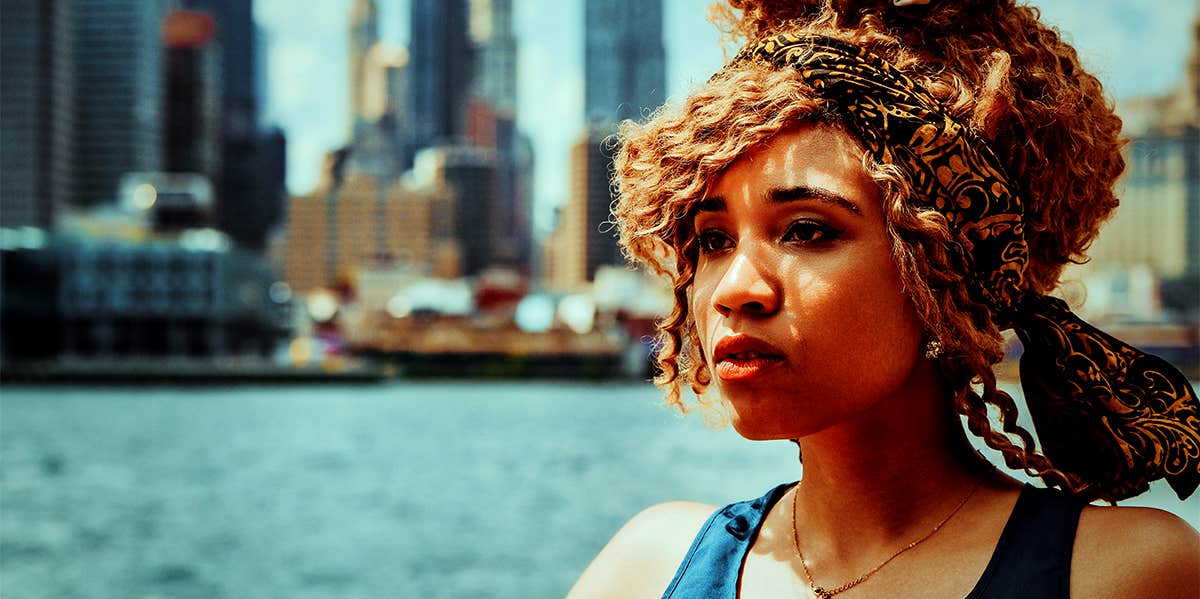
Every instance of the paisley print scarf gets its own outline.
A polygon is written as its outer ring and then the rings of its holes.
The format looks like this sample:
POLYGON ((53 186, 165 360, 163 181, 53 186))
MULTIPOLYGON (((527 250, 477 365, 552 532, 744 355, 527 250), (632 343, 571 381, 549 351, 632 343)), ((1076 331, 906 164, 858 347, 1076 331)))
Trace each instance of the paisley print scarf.
POLYGON ((1165 478, 1182 500, 1200 485, 1200 402, 1186 378, 1167 362, 1129 346, 1079 319, 1062 300, 1024 290, 1023 278, 1028 256, 1023 219, 1023 200, 988 145, 967 128, 942 113, 934 97, 888 63, 858 46, 828 37, 781 34, 761 39, 744 48, 733 62, 759 59, 779 68, 794 68, 818 95, 832 103, 875 160, 901 168, 909 174, 916 194, 913 200, 944 215, 958 235, 958 247, 952 248, 970 276, 970 293, 990 308, 1000 328, 1014 328, 1025 349, 1019 364, 1022 387, 1044 453, 1058 469, 1080 476, 1087 485, 1078 494, 1092 499, 1121 500, 1144 492, 1151 481, 1165 478))

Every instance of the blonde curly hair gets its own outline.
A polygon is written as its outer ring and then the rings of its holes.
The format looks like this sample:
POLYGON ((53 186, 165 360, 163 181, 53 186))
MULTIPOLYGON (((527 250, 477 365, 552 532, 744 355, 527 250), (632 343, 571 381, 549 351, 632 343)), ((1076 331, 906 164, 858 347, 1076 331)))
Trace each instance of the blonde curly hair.
MULTIPOLYGON (((884 0, 731 0, 712 9, 713 19, 731 39, 751 39, 782 32, 829 36, 867 48, 918 82, 937 98, 945 112, 989 142, 1026 201, 1026 236, 1030 252, 1024 284, 1038 294, 1053 290, 1066 263, 1080 260, 1099 227, 1117 205, 1112 186, 1124 168, 1120 123, 1098 80, 1083 69, 1074 49, 1053 29, 1039 22, 1038 10, 1007 0, 959 0, 901 9, 884 0)), ((675 301, 671 313, 660 322, 659 385, 665 389, 668 403, 686 412, 680 389, 689 385, 701 403, 712 376, 702 356, 689 301, 697 255, 696 239, 687 216, 724 169, 751 149, 801 122, 839 123, 839 117, 789 69, 777 69, 761 63, 745 62, 727 66, 675 108, 662 107, 644 125, 628 121, 621 126, 615 164, 616 201, 612 210, 625 254, 671 280, 675 301)), ((893 240, 893 255, 906 289, 929 334, 945 345, 939 369, 969 430, 1003 455, 1006 465, 1073 492, 1087 487, 1077 475, 1058 470, 1036 450, 1032 435, 1017 423, 1018 408, 1011 396, 997 388, 993 365, 1002 360, 1004 341, 989 309, 968 296, 966 272, 959 272, 945 249, 957 236, 940 213, 914 207, 912 188, 904 171, 863 159, 866 170, 881 187, 886 226, 893 240), (989 405, 998 410, 1001 430, 994 430, 988 415, 989 405)))

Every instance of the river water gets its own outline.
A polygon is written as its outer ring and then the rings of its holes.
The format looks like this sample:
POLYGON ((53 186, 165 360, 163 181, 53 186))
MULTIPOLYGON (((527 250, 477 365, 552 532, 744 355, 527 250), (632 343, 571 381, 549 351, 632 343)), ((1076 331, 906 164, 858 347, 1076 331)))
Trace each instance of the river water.
MULTIPOLYGON (((683 419, 660 405, 658 392, 647 384, 402 382, 357 386, 316 386, 82 388, 4 387, 0 392, 0 594, 6 599, 93 598, 560 598, 619 524, 645 506, 674 498, 719 503, 758 496, 778 482, 799 478, 794 446, 787 442, 751 443, 726 429, 707 429, 698 413, 683 419)), ((1179 503, 1165 486, 1157 486, 1137 503, 1169 508, 1200 527, 1200 502, 1179 503)))

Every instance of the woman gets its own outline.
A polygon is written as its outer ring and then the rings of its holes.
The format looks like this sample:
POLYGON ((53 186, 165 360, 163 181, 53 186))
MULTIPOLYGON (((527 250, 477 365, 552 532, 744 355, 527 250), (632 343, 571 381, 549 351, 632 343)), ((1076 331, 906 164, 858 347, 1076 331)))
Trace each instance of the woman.
POLYGON ((627 253, 672 280, 676 307, 660 326, 665 347, 659 358, 668 401, 683 408, 680 387, 689 385, 706 408, 724 407, 738 433, 750 439, 794 439, 802 450, 803 480, 724 508, 690 503, 655 505, 627 523, 583 574, 569 597, 1195 597, 1200 595, 1200 536, 1177 517, 1153 509, 1086 506, 1087 500, 1121 500, 1144 491, 1148 482, 1165 477, 1183 499, 1200 482, 1200 412, 1195 393, 1176 370, 1080 322, 1062 302, 1049 297, 1065 264, 1079 258, 1117 203, 1111 188, 1123 168, 1118 119, 1070 46, 1037 20, 1037 11, 1006 0, 814 0, 772 1, 730 0, 730 31, 749 40, 742 52, 676 111, 661 111, 644 125, 625 123, 616 163, 620 198, 613 211, 627 253), (996 386, 992 366, 1002 358, 1002 330, 1010 328, 1023 340, 1022 383, 1042 448, 1016 422, 1017 404, 996 386), (986 463, 966 441, 963 424, 1014 467, 1042 480, 1050 489, 1022 486, 986 463))

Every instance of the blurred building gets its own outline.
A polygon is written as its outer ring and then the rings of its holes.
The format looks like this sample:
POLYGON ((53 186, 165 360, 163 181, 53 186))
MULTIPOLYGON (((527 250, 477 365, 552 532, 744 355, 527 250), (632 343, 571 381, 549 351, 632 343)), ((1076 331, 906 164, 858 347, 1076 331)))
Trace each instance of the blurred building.
POLYGON ((253 0, 183 0, 182 8, 204 12, 211 16, 215 22, 214 36, 217 42, 222 83, 221 92, 222 112, 224 116, 223 129, 226 136, 250 135, 256 130, 260 104, 259 82, 264 79, 260 73, 262 63, 258 51, 257 36, 258 32, 253 19, 253 0))
POLYGON ((351 139, 358 135, 359 127, 363 124, 366 103, 364 82, 368 67, 366 54, 379 42, 378 13, 375 0, 354 0, 350 11, 349 26, 348 70, 350 74, 348 112, 348 128, 351 139))
POLYGON ((594 280, 598 270, 605 265, 624 265, 625 261, 617 244, 615 231, 610 223, 612 152, 604 140, 611 130, 606 128, 589 127, 572 148, 570 162, 570 190, 567 200, 560 209, 556 228, 552 235, 544 265, 548 283, 552 288, 565 291, 575 290, 594 280))
POLYGON ((285 279, 296 292, 305 293, 318 289, 349 289, 361 269, 384 265, 401 264, 411 271, 436 277, 451 278, 458 276, 458 247, 453 235, 454 199, 452 192, 444 187, 418 189, 397 180, 382 189, 375 179, 364 173, 354 173, 339 181, 327 176, 310 195, 293 198, 290 204, 284 261, 285 279))
POLYGON ((286 337, 288 322, 286 306, 269 296, 271 287, 278 279, 267 263, 247 253, 162 242, 136 245, 76 243, 62 249, 58 300, 63 320, 63 352, 68 355, 133 356, 203 356, 233 354, 270 355, 276 344, 286 337))
POLYGON ((163 165, 164 48, 160 32, 169 4, 168 0, 77 0, 75 18, 75 156, 76 174, 75 203, 84 208, 115 200, 119 179, 124 173, 160 171, 163 165))
POLYGON ((361 104, 356 111, 354 134, 348 147, 354 168, 381 180, 398 179, 411 164, 411 135, 406 107, 406 92, 408 88, 408 53, 402 48, 378 41, 363 57, 359 80, 351 83, 360 89, 359 98, 361 104))
MULTIPOLYGON (((220 131, 222 116, 222 75, 219 50, 214 37, 215 21, 205 12, 177 10, 168 13, 163 23, 162 38, 166 46, 165 69, 164 123, 163 128, 164 142, 163 171, 173 173, 195 173, 212 181, 216 179, 220 165, 220 131)), ((196 223, 201 227, 209 223, 196 223)))
POLYGON ((0 7, 0 105, 0 227, 52 227, 56 216, 74 197, 76 173, 74 154, 76 71, 75 0, 44 0, 37 2, 22 0, 4 0, 0 7))
POLYGON ((1127 167, 1118 188, 1121 205, 1089 250, 1092 261, 1082 269, 1089 281, 1089 308, 1097 312, 1151 318, 1161 309, 1186 315, 1200 313, 1200 18, 1194 25, 1195 38, 1188 70, 1173 91, 1165 96, 1136 98, 1117 104, 1125 126, 1123 133, 1131 140, 1126 148, 1127 167))
POLYGON ((33 244, 0 243, 0 272, 2 276, 0 310, 5 326, 0 342, 0 358, 6 362, 54 358, 100 359, 182 357, 204 358, 248 354, 267 356, 290 334, 290 298, 271 265, 256 255, 229 248, 222 235, 214 230, 196 230, 178 237, 129 239, 71 234, 33 244))
POLYGON ((585 73, 585 117, 591 123, 615 123, 628 118, 641 118, 647 111, 659 107, 665 100, 665 52, 662 38, 663 22, 663 0, 585 0, 585 73))
POLYGON ((468 34, 468 13, 467 0, 410 0, 410 98, 409 105, 415 150, 435 145, 458 142, 464 135, 466 116, 474 70, 474 57, 468 34))
POLYGON ((533 159, 532 142, 516 128, 518 48, 512 25, 512 0, 471 0, 470 33, 481 68, 476 73, 471 104, 468 111, 467 135, 470 145, 495 150, 496 164, 494 201, 487 212, 493 242, 490 252, 493 264, 528 273, 530 269, 532 246, 531 188, 533 159))
POLYGON ((478 50, 480 67, 475 81, 478 96, 486 99, 498 116, 515 116, 517 105, 517 73, 518 47, 516 37, 513 31, 512 0, 470 0, 470 35, 478 50))
POLYGON ((615 132, 616 124, 624 119, 639 118, 665 101, 665 66, 662 36, 663 10, 662 0, 585 0, 584 47, 585 89, 584 108, 587 125, 571 152, 569 196, 559 212, 559 218, 543 258, 543 273, 550 287, 571 291, 593 281, 600 266, 625 264, 610 222, 612 153, 605 145, 605 138, 615 132))
POLYGON ((495 264, 496 258, 492 252, 500 237, 506 237, 508 232, 493 227, 493 209, 497 205, 496 192, 497 161, 495 152, 489 149, 464 146, 443 146, 421 150, 414 163, 413 181, 423 188, 448 188, 454 195, 453 236, 461 247, 460 270, 461 276, 476 276, 495 264))
POLYGON ((262 104, 266 77, 262 74, 265 64, 261 32, 254 24, 252 0, 182 0, 182 8, 204 12, 215 20, 214 37, 220 72, 219 120, 216 131, 219 165, 212 177, 217 193, 213 224, 240 246, 256 251, 265 248, 272 230, 282 222, 286 198, 285 167, 286 139, 279 129, 262 130, 259 126, 259 109, 262 104))

